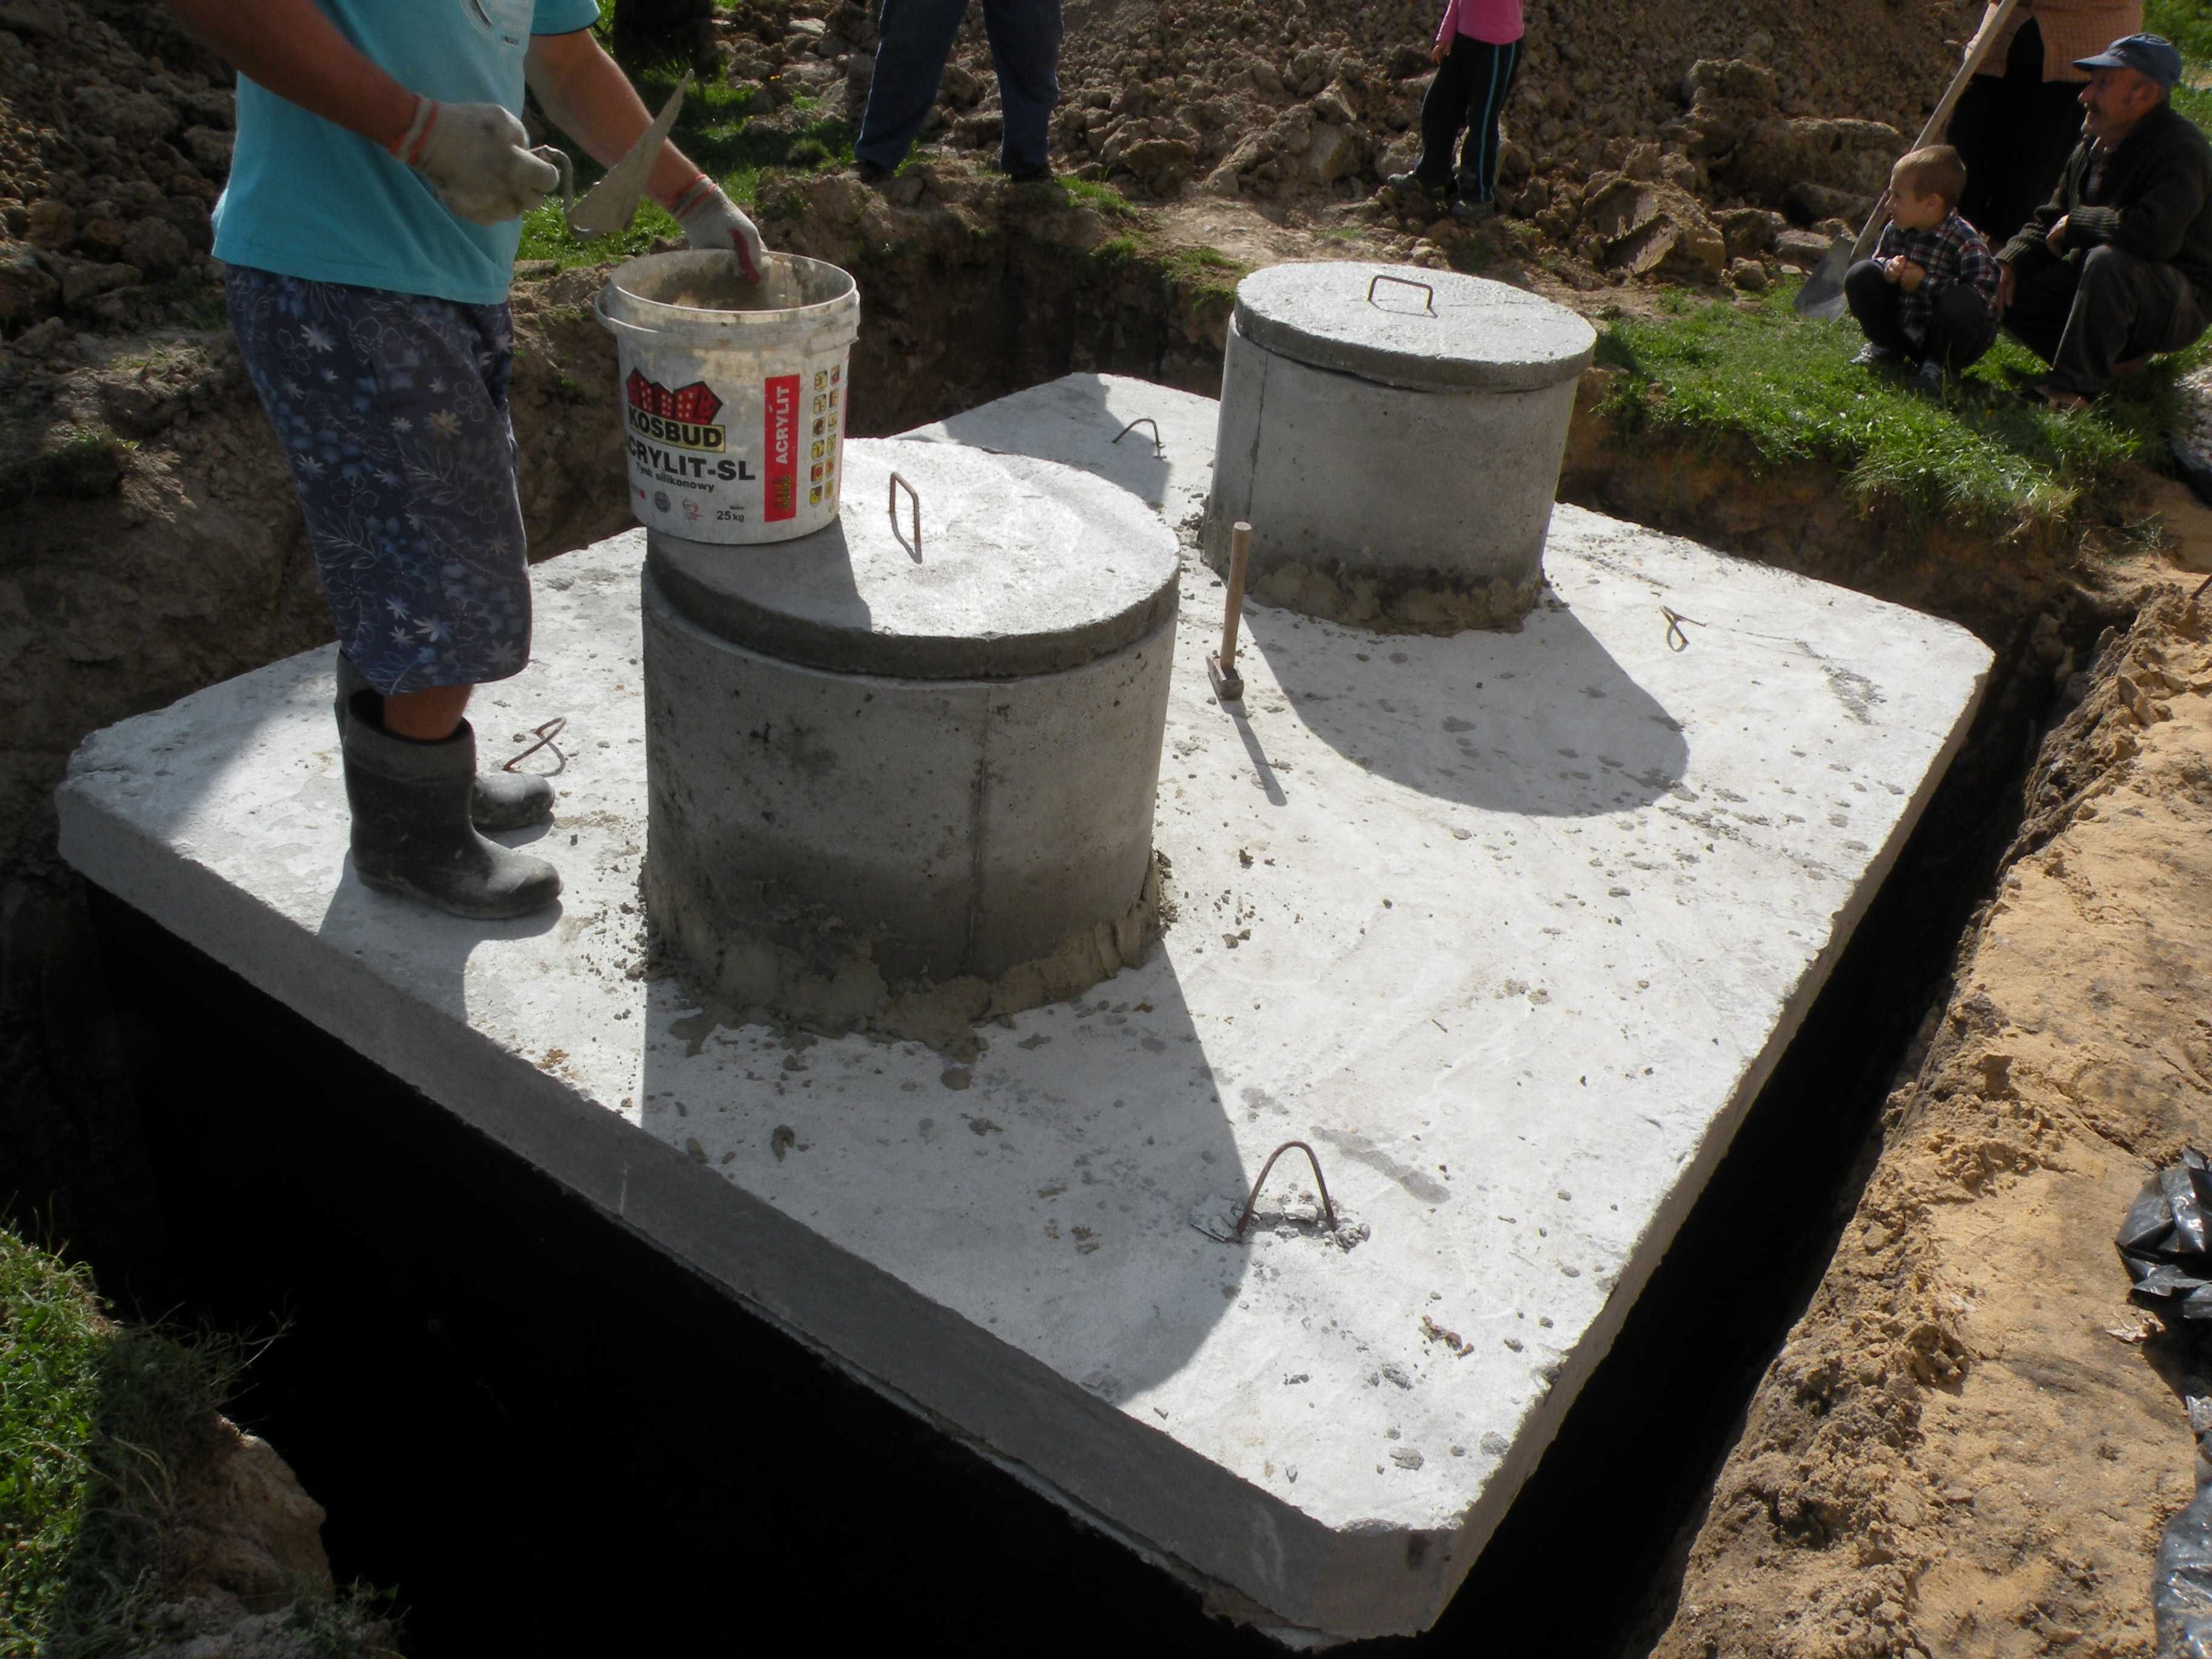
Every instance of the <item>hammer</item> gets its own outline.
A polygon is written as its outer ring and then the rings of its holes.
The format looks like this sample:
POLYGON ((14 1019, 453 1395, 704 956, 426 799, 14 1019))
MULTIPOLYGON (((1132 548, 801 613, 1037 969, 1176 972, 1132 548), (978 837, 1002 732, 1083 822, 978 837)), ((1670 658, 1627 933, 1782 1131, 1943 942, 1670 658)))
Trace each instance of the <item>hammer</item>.
POLYGON ((1248 522, 1237 521, 1233 525, 1223 638, 1220 651, 1207 659, 1209 678, 1218 699, 1224 702, 1241 702, 1244 685, 1235 667, 1238 629, 1249 563, 1251 527, 1248 522))

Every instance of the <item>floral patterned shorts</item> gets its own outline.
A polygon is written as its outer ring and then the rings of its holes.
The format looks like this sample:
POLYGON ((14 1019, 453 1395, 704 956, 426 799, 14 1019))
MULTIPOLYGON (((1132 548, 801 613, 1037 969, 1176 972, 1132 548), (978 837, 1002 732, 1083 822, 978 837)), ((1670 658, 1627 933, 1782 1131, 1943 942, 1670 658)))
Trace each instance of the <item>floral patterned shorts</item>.
POLYGON ((383 694, 496 680, 518 672, 528 659, 532 607, 507 397, 514 355, 507 307, 472 305, 231 267, 226 278, 228 309, 248 373, 287 455, 342 651, 383 694))

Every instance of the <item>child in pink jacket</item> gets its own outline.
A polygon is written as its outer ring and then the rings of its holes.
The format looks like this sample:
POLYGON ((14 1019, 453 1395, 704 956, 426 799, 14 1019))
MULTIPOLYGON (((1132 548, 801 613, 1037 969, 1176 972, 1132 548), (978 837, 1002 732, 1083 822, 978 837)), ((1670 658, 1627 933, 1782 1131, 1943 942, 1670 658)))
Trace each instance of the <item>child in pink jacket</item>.
POLYGON ((1517 70, 1524 28, 1522 0, 1449 0, 1430 54, 1437 69, 1424 99, 1421 118, 1422 151, 1413 170, 1386 179, 1385 188, 1442 198, 1457 186, 1452 215, 1465 221, 1494 213, 1499 155, 1498 120, 1517 70), (1451 155, 1463 129, 1455 181, 1451 155))

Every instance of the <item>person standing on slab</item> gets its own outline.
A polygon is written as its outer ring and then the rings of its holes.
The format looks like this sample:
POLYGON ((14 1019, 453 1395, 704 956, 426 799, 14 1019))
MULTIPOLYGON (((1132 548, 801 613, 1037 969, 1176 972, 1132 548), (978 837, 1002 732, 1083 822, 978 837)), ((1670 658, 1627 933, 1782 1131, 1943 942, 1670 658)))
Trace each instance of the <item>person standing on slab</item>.
MULTIPOLYGON (((862 181, 873 184, 887 179, 906 156, 934 104, 954 38, 965 15, 968 0, 883 0, 872 82, 854 152, 862 181)), ((1048 179, 1048 118, 1058 97, 1057 58, 1062 34, 1061 0, 982 0, 982 15, 1000 89, 1002 115, 1000 168, 1017 182, 1048 179)))
MULTIPOLYGON (((289 462, 338 638, 337 702, 355 872, 364 884, 477 919, 518 917, 554 902, 561 884, 553 866, 483 836, 549 820, 554 793, 544 778, 477 774, 474 737, 464 714, 473 685, 519 673, 530 655, 531 599, 507 394, 514 351, 507 299, 523 215, 559 182, 556 167, 532 154, 520 117, 526 81, 554 121, 602 162, 617 159, 651 125, 643 104, 594 38, 595 0, 162 0, 173 15, 238 69, 236 142, 230 180, 215 210, 216 245, 240 353, 289 462)), ((672 145, 665 145, 649 180, 695 248, 728 249, 755 279, 766 252, 750 221, 672 145)))
POLYGON ((1998 254, 2000 312, 2006 327, 2052 367, 2036 392, 2057 407, 2077 408, 2106 392, 2113 378, 2158 353, 2179 349, 2202 335, 2212 321, 2212 141, 2170 104, 2182 68, 2179 51, 2158 35, 2136 34, 2113 42, 2104 52, 2078 61, 2091 77, 2081 93, 2084 137, 2065 163, 2057 191, 1998 254))
MULTIPOLYGON (((2076 100, 2087 76, 2075 65, 2114 39, 2142 29, 2142 0, 2021 0, 1955 107, 1946 135, 1968 168, 1968 185, 1958 210, 1994 246, 2008 242, 2033 210, 2048 198, 2080 134, 2081 112, 2076 100)), ((1996 9, 1991 3, 1983 20, 1984 28, 1996 9)))

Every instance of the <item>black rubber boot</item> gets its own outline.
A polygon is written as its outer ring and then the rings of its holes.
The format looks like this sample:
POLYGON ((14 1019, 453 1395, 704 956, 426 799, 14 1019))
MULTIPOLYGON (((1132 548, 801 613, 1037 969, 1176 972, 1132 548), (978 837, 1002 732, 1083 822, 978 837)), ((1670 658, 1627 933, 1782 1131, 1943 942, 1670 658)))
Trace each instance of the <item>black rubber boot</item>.
MULTIPOLYGON (((495 771, 477 775, 471 793, 470 817, 477 828, 489 833, 511 832, 551 821, 556 797, 553 785, 543 776, 495 771)), ((380 719, 381 698, 342 649, 336 653, 336 689, 333 708, 342 743, 345 735, 349 708, 357 694, 368 693, 372 699, 372 714, 380 719)))
POLYGON ((552 902, 562 890, 559 872, 546 860, 510 849, 480 836, 470 822, 469 804, 476 763, 474 732, 465 720, 448 738, 435 742, 414 741, 386 732, 375 719, 374 692, 357 693, 344 725, 343 745, 344 779, 351 816, 351 851, 356 875, 369 888, 414 897, 452 914, 480 920, 505 920, 528 915, 552 902))

